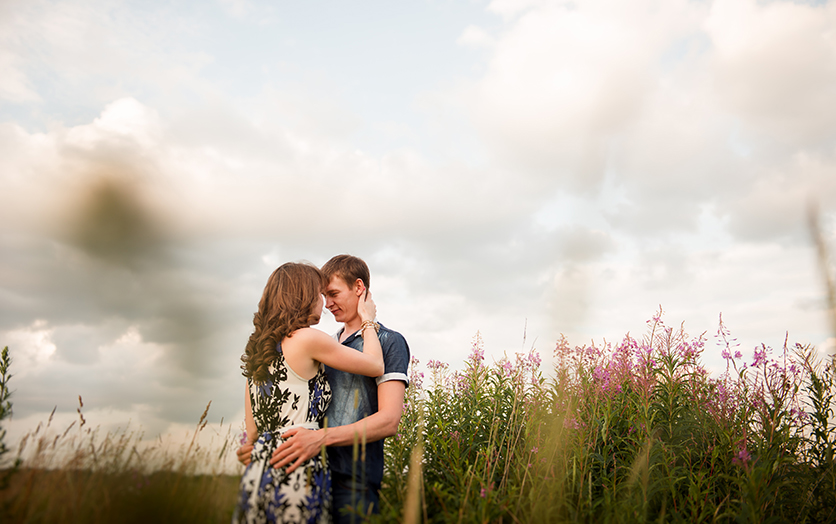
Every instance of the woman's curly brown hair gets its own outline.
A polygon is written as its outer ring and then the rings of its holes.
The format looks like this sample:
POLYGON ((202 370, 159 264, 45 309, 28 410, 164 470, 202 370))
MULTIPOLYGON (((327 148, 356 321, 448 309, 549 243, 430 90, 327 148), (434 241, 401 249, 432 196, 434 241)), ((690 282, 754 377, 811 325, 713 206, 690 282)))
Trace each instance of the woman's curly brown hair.
POLYGON ((324 278, 319 269, 309 263, 296 263, 291 262, 282 265, 271 274, 266 285, 253 321, 255 329, 250 336, 244 353, 241 358, 243 375, 257 382, 264 382, 269 378, 268 367, 278 357, 277 344, 286 337, 291 337, 294 330, 312 325, 318 317, 319 312, 314 311, 325 284, 324 278))

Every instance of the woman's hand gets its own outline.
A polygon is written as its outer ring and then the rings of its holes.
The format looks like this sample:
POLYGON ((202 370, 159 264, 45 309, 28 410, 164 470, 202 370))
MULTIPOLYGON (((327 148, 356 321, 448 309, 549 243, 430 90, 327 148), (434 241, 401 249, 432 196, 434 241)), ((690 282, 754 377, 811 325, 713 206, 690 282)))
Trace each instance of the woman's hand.
POLYGON ((248 442, 237 449, 236 453, 238 461, 245 466, 250 465, 252 452, 254 448, 253 444, 248 442))
POLYGON ((357 312, 362 322, 369 320, 373 322, 376 317, 376 306, 371 297, 371 293, 364 289, 357 306, 357 312))

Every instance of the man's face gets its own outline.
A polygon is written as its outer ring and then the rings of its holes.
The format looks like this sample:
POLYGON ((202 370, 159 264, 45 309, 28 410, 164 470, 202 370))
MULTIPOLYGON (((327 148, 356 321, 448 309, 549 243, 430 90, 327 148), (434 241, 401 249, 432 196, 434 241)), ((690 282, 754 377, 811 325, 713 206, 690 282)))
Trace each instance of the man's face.
POLYGON ((325 289, 325 307, 334 315, 336 322, 346 323, 352 321, 357 314, 357 305, 359 297, 354 288, 350 288, 346 282, 338 275, 333 275, 329 283, 325 289))

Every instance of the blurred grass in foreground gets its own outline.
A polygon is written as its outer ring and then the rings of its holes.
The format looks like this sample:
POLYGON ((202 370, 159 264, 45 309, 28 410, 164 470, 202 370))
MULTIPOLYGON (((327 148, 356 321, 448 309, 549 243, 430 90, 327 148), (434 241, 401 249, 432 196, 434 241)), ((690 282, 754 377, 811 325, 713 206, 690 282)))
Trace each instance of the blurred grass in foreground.
POLYGON ((82 412, 83 405, 79 397, 79 419, 57 433, 51 429, 52 418, 24 436, 18 447, 15 464, 0 473, 6 484, 0 493, 0 521, 20 523, 67 523, 230 522, 240 476, 230 471, 229 454, 237 445, 229 425, 225 434, 216 432, 207 439, 201 433, 206 431, 208 405, 190 438, 177 447, 160 439, 150 442, 143 441, 141 431, 126 429, 100 434, 99 429, 89 428, 82 412))
POLYGON ((167 522, 198 523, 230 523, 240 478, 226 475, 212 476, 205 475, 191 476, 173 472, 158 472, 145 476, 139 476, 131 472, 107 473, 68 469, 50 470, 23 469, 15 477, 11 487, 3 491, 0 500, 3 505, 2 522, 19 523, 160 523, 167 522))

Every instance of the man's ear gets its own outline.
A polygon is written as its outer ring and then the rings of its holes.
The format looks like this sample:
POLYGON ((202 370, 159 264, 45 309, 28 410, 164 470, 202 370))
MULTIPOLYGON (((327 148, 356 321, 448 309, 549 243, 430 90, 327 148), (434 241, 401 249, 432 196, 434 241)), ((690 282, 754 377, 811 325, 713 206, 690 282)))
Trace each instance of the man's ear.
POLYGON ((354 291, 357 296, 361 296, 365 287, 363 282, 362 279, 358 278, 359 279, 356 279, 353 288, 354 286, 354 291))

